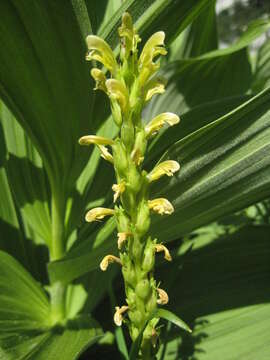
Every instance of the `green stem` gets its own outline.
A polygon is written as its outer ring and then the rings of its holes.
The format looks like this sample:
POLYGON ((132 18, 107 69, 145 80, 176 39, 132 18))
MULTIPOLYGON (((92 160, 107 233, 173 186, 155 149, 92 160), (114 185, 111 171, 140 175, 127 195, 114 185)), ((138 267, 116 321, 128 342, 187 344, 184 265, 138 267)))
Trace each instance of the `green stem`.
MULTIPOLYGON (((52 193, 51 211, 52 223, 52 238, 50 250, 50 260, 53 261, 61 259, 65 253, 65 224, 64 226, 65 218, 65 204, 63 200, 63 197, 59 196, 59 191, 54 190, 52 193)), ((56 282, 51 285, 51 315, 53 324, 61 322, 65 319, 66 311, 65 307, 66 297, 66 292, 67 286, 60 282, 56 282)))

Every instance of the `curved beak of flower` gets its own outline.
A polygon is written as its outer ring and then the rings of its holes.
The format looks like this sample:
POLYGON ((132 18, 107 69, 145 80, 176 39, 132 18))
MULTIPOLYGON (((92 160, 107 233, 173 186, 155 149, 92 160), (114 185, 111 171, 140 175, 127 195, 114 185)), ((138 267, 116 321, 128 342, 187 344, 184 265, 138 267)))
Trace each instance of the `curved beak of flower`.
POLYGON ((113 209, 98 207, 96 208, 94 208, 88 211, 85 216, 85 220, 88 222, 98 221, 103 219, 106 216, 110 216, 114 215, 114 211, 113 209))
POLYGON ((87 146, 92 144, 97 145, 113 145, 114 143, 114 141, 110 139, 104 137, 93 135, 88 135, 81 137, 79 140, 79 144, 85 146, 87 146))
POLYGON ((114 79, 108 79, 105 84, 108 92, 109 97, 114 100, 117 100, 123 113, 126 113, 128 106, 128 92, 126 87, 121 81, 114 79))
POLYGON ((102 260, 100 264, 100 268, 102 271, 106 271, 110 263, 114 263, 115 262, 121 265, 122 265, 122 263, 120 259, 120 258, 117 257, 113 255, 106 255, 102 260))
POLYGON ((129 307, 125 305, 126 306, 122 306, 121 308, 117 306, 115 308, 116 311, 114 315, 114 321, 117 326, 121 326, 122 324, 123 319, 123 315, 129 308, 129 307))
POLYGON ((172 261, 172 258, 168 249, 168 248, 161 244, 156 244, 155 247, 155 251, 158 252, 164 252, 164 258, 168 261, 172 261))
POLYGON ((155 79, 150 80, 145 87, 145 92, 144 90, 145 97, 145 101, 149 101, 153 96, 157 94, 161 94, 165 92, 165 87, 166 83, 165 79, 157 78, 153 78, 155 79))
POLYGON ((168 215, 172 214, 174 210, 173 206, 167 199, 163 198, 156 198, 158 199, 150 200, 148 201, 148 205, 150 209, 156 212, 161 215, 168 214, 168 215))
POLYGON ((179 171, 180 167, 179 163, 175 161, 171 160, 167 160, 167 161, 162 162, 156 166, 154 168, 147 176, 150 182, 157 180, 164 175, 166 175, 170 177, 176 172, 179 171))
POLYGON ((91 71, 91 75, 95 81, 96 83, 96 87, 93 89, 95 90, 99 89, 105 92, 106 94, 107 90, 105 84, 106 80, 106 76, 105 75, 101 70, 97 68, 93 68, 91 71))
POLYGON ((126 182, 122 181, 118 184, 113 184, 112 189, 115 193, 114 194, 114 202, 116 202, 116 201, 121 194, 125 191, 125 183, 126 182))
POLYGON ((112 50, 108 44, 104 40, 97 36, 93 35, 89 35, 86 39, 87 44, 89 52, 86 57, 86 60, 95 60, 103 64, 112 74, 114 73, 116 68, 117 68, 117 63, 114 55, 112 50))
POLYGON ((169 298, 168 295, 165 290, 161 289, 162 288, 157 288, 158 296, 159 294, 159 299, 157 301, 158 304, 163 305, 167 304, 169 302, 169 298))
POLYGON ((157 116, 153 119, 146 125, 145 130, 147 137, 149 137, 152 135, 157 133, 166 123, 171 126, 178 124, 180 122, 180 118, 175 114, 174 113, 166 112, 167 113, 163 113, 157 116))

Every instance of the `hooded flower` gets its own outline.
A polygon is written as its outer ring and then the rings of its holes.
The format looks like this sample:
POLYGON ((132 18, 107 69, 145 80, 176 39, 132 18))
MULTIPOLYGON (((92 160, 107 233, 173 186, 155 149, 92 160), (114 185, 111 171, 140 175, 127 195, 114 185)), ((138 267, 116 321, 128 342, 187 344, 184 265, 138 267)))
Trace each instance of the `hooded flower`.
POLYGON ((161 289, 162 288, 157 288, 158 296, 159 294, 159 299, 157 301, 158 304, 163 305, 167 304, 169 302, 169 298, 168 295, 165 290, 161 289))
POLYGON ((89 52, 86 57, 86 60, 95 60, 101 63, 113 74, 115 73, 117 67, 117 63, 115 57, 111 48, 110 47, 104 40, 97 36, 93 35, 89 35, 86 39, 87 44, 89 52))
POLYGON ((118 80, 114 79, 109 79, 105 82, 109 97, 114 100, 117 100, 121 109, 121 110, 124 114, 127 111, 128 107, 128 92, 126 87, 124 83, 118 80))
POLYGON ((174 113, 166 112, 167 113, 163 113, 157 116, 153 119, 146 125, 145 130, 147 137, 149 137, 152 135, 157 133, 166 123, 171 126, 172 126, 179 123, 180 122, 180 118, 175 114, 174 113))
POLYGON ((166 175, 170 177, 176 172, 179 171, 180 167, 179 163, 175 161, 171 160, 167 160, 167 161, 162 162, 154 167, 154 169, 148 174, 147 178, 148 178, 150 182, 154 181, 158 179, 164 175, 166 175))
POLYGON ((118 184, 113 184, 112 189, 115 192, 114 197, 114 202, 116 202, 116 201, 121 194, 125 191, 125 183, 126 182, 122 181, 118 184))
POLYGON ((101 145, 113 145, 114 143, 114 141, 110 139, 94 135, 88 135, 81 137, 79 140, 79 144, 85 146, 92 145, 90 144, 101 145))
POLYGON ((97 68, 93 68, 91 71, 91 75, 95 81, 96 83, 96 87, 93 89, 95 90, 99 89, 105 92, 106 94, 107 90, 105 84, 106 80, 106 76, 105 75, 101 70, 97 68))
POLYGON ((121 265, 122 265, 122 264, 121 260, 117 257, 113 255, 108 255, 104 257, 100 264, 100 268, 102 271, 106 271, 110 263, 114 263, 115 262, 121 265))
POLYGON ((122 325, 123 317, 123 313, 125 313, 129 308, 129 307, 125 305, 121 307, 121 308, 117 306, 115 308, 116 311, 114 315, 114 321, 117 326, 121 326, 122 325))
POLYGON ((155 251, 158 252, 162 252, 163 250, 164 254, 164 258, 168 261, 172 261, 172 258, 168 249, 168 248, 161 244, 156 244, 155 247, 155 251))
POLYGON ((173 206, 167 199, 163 198, 156 198, 158 199, 150 200, 148 201, 148 205, 150 209, 156 212, 161 215, 168 214, 168 215, 173 213, 174 209, 173 206))
POLYGON ((113 209, 98 207, 96 208, 94 208, 88 211, 85 216, 85 220, 88 222, 98 221, 103 219, 105 216, 109 216, 114 215, 114 211, 113 209))
POLYGON ((101 153, 101 157, 106 160, 112 163, 113 163, 113 158, 112 154, 108 151, 107 147, 103 145, 97 145, 101 153))

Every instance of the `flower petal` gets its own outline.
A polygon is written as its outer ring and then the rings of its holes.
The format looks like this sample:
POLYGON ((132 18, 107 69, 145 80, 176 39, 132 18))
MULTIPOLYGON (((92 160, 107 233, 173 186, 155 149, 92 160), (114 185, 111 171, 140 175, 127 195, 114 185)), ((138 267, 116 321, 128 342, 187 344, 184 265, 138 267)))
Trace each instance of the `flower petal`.
POLYGON ((150 182, 154 181, 158 179, 164 175, 166 175, 170 177, 176 172, 179 171, 180 167, 179 163, 176 161, 171 160, 167 160, 167 161, 162 162, 159 164, 155 166, 155 167, 147 176, 150 182))
POLYGON ((168 248, 161 244, 156 244, 155 247, 156 252, 162 252, 163 250, 164 254, 164 258, 168 261, 172 261, 172 258, 168 249, 168 248))
POLYGON ((122 111, 125 112, 127 108, 128 102, 128 92, 126 87, 121 81, 114 79, 108 79, 105 84, 109 95, 111 98, 118 101, 122 111))
POLYGON ((179 123, 180 122, 180 118, 175 114, 170 112, 168 112, 160 114, 153 119, 146 125, 145 130, 147 137, 149 137, 154 134, 162 128, 165 124, 166 123, 172 126, 179 123))
POLYGON ((158 304, 163 305, 167 304, 169 302, 169 298, 168 295, 165 290, 161 289, 162 288, 157 288, 158 296, 159 294, 159 299, 157 301, 158 304))
POLYGON ((106 216, 110 216, 114 215, 114 211, 113 209, 98 207, 96 208, 94 208, 88 211, 85 216, 85 220, 88 222, 98 221, 103 219, 106 216))
POLYGON ((80 145, 84 145, 86 146, 91 144, 100 145, 113 145, 114 143, 114 141, 110 139, 94 135, 88 135, 84 136, 79 139, 79 143, 80 145))
POLYGON ((110 263, 114 263, 115 262, 121 265, 122 265, 122 264, 121 260, 117 257, 113 255, 106 255, 103 259, 100 264, 100 268, 102 271, 106 271, 110 263))
POLYGON ((172 214, 174 210, 173 206, 167 199, 163 198, 156 198, 158 199, 150 200, 149 199, 148 204, 149 208, 161 215, 168 214, 172 214))
POLYGON ((121 308, 117 306, 115 308, 116 311, 114 315, 114 321, 117 326, 121 326, 122 324, 123 319, 123 315, 122 314, 126 312, 129 308, 129 307, 125 305, 126 306, 122 306, 121 308))
POLYGON ((96 60, 100 62, 109 70, 113 73, 117 67, 117 63, 112 50, 108 44, 101 38, 97 36, 93 35, 89 35, 86 39, 87 45, 90 52, 89 53, 86 58, 88 60, 96 60))

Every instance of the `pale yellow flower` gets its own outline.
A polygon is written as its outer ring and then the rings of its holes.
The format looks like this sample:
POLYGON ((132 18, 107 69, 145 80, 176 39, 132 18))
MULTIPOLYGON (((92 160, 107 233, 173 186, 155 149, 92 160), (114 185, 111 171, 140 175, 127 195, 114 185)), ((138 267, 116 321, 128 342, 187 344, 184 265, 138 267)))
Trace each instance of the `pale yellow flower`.
POLYGON ((167 160, 167 161, 162 162, 154 167, 154 168, 147 176, 150 182, 154 181, 158 179, 164 175, 166 175, 170 177, 176 172, 179 171, 180 167, 179 163, 175 161, 171 160, 167 160))
POLYGON ((115 262, 121 265, 122 265, 122 263, 120 259, 120 258, 117 257, 113 255, 106 255, 103 259, 100 264, 100 268, 102 271, 106 271, 110 263, 114 263, 115 262))
POLYGON ((128 105, 129 98, 127 89, 124 83, 118 80, 114 79, 108 79, 105 84, 110 98, 114 100, 117 100, 120 106, 121 110, 125 113, 127 109, 128 105))
POLYGON ((163 305, 167 304, 169 302, 169 298, 168 295, 165 290, 161 289, 162 288, 157 288, 158 296, 159 294, 159 299, 157 301, 158 304, 163 305))
POLYGON ((106 80, 106 76, 105 75, 101 70, 97 68, 93 68, 91 71, 91 75, 95 81, 96 83, 96 85, 94 89, 95 90, 99 89, 105 92, 106 94, 107 90, 105 84, 106 80))
POLYGON ((86 39, 87 44, 89 51, 89 52, 86 57, 86 60, 95 60, 102 63, 111 73, 114 73, 117 67, 117 63, 115 57, 111 48, 110 47, 104 40, 97 36, 93 35, 89 35, 86 39))
POLYGON ((172 126, 179 123, 180 122, 180 118, 175 114, 173 113, 168 112, 160 114, 153 119, 146 125, 145 130, 147 137, 149 137, 152 135, 157 133, 166 123, 171 126, 172 126))
POLYGON ((94 208, 88 211, 85 216, 85 220, 88 222, 98 221, 103 219, 106 216, 111 216, 114 214, 114 210, 113 209, 98 207, 96 208, 94 208))
POLYGON ((127 59, 130 55, 132 50, 133 53, 137 51, 137 45, 141 40, 139 36, 136 32, 136 30, 133 26, 133 25, 132 19, 129 13, 125 12, 122 16, 122 23, 120 27, 118 28, 118 32, 120 37, 124 38, 124 45, 121 49, 121 52, 122 50, 124 55, 127 59))
POLYGON ((106 160, 112 163, 113 163, 113 157, 112 155, 104 145, 97 145, 101 153, 101 157, 106 160))
POLYGON ((156 79, 152 79, 154 80, 150 80, 147 85, 145 91, 145 101, 149 101, 155 94, 161 94, 165 92, 165 84, 164 80, 156 79))
POLYGON ((140 80, 140 84, 143 85, 155 71, 157 71, 159 67, 159 63, 153 62, 154 58, 159 55, 166 55, 167 51, 163 46, 164 46, 165 33, 162 30, 153 34, 148 40, 144 46, 139 58, 140 80))
POLYGON ((163 250, 164 254, 164 258, 168 261, 172 261, 172 258, 168 249, 168 248, 161 244, 156 244, 155 247, 155 251, 158 252, 162 252, 163 250))
POLYGON ((113 184, 112 189, 115 192, 114 197, 114 202, 116 202, 116 201, 121 194, 125 191, 125 183, 126 182, 122 181, 118 184, 113 184))
POLYGON ((81 137, 79 140, 79 144, 87 146, 92 144, 97 145, 113 145, 114 143, 114 141, 110 139, 104 137, 93 135, 88 135, 81 137))
POLYGON ((156 198, 158 199, 150 200, 148 202, 149 208, 154 211, 161 215, 168 214, 172 214, 174 210, 173 206, 167 199, 163 198, 156 198))
POLYGON ((122 325, 123 317, 123 313, 124 313, 130 308, 126 305, 122 306, 121 308, 117 306, 115 308, 116 311, 114 315, 114 321, 117 326, 121 326, 122 325))
POLYGON ((120 250, 122 247, 125 241, 127 240, 128 236, 132 235, 132 233, 128 232, 119 232, 117 233, 118 241, 118 249, 120 250))

